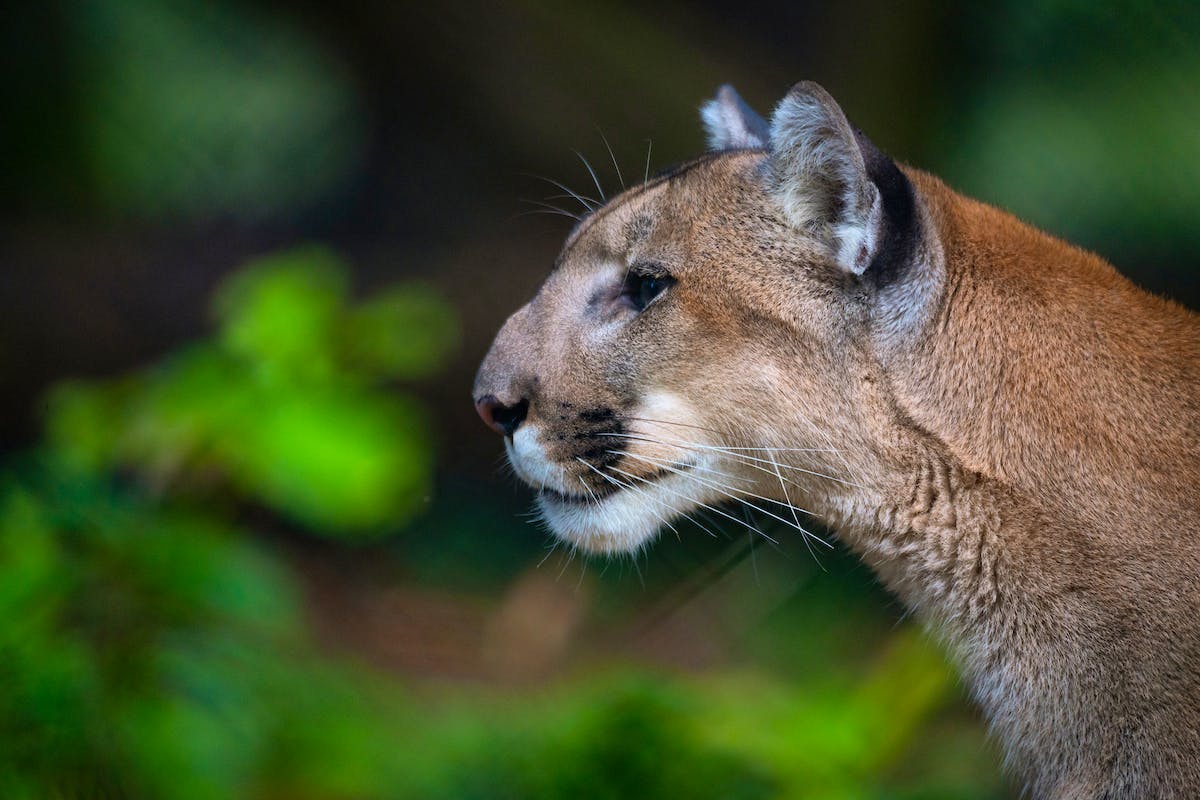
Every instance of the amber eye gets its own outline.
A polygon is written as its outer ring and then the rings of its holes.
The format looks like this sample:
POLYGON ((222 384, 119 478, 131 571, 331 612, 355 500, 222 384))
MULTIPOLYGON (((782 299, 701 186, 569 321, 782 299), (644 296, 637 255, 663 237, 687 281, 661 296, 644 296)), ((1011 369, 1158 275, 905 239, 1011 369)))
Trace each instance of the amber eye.
POLYGON ((657 273, 651 274, 634 271, 630 271, 625 280, 622 290, 621 296, 634 310, 641 312, 673 283, 675 279, 664 273, 657 273))

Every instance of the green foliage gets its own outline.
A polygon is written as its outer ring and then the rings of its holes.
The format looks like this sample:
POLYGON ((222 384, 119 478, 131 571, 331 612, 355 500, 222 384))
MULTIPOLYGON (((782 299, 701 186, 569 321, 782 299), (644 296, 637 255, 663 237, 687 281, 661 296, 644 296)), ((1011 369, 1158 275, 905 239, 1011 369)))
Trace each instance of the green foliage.
POLYGON ((417 284, 382 292, 353 309, 347 319, 342 343, 348 358, 365 370, 406 377, 422 377, 434 374, 439 370, 447 345, 458 340, 453 313, 430 287, 417 284))
POLYGON ((451 796, 484 798, 519 797, 578 798, 585 800, 674 797, 747 799, 773 797, 776 791, 771 775, 751 761, 714 746, 703 738, 698 722, 703 716, 704 698, 681 681, 653 675, 617 675, 579 684, 518 712, 519 725, 505 724, 486 747, 477 747, 451 796))
MULTIPOLYGON (((717 681, 706 695, 711 708, 704 717, 710 739, 732 753, 761 762, 797 797, 860 798, 899 796, 902 784, 895 780, 895 766, 908 752, 927 721, 953 695, 954 677, 938 653, 914 631, 907 630, 893 637, 887 649, 865 675, 855 675, 851 681, 833 682, 823 675, 791 685, 764 678, 761 674, 733 675, 717 681)), ((924 775, 918 785, 931 796, 940 776, 935 772, 924 775)), ((953 786, 943 797, 961 797, 970 786, 978 786, 978 778, 966 786, 953 786)))
POLYGON ((405 784, 393 753, 402 750, 405 734, 404 704, 394 687, 381 687, 359 671, 324 663, 308 647, 292 581, 278 562, 225 525, 140 500, 48 457, 24 468, 25 478, 7 480, 0 495, 0 670, 0 785, 5 797, 88 796, 180 798, 230 798, 282 792, 289 797, 390 796, 405 784))
POLYGON ((317 657, 308 643, 293 582, 283 565, 227 522, 232 503, 264 504, 322 534, 373 533, 406 521, 428 490, 433 460, 420 407, 389 384, 426 373, 454 347, 454 317, 444 303, 425 288, 388 290, 383 303, 403 313, 377 312, 379 299, 356 308, 348 303, 345 266, 329 252, 307 248, 264 259, 235 274, 217 294, 219 330, 213 339, 189 346, 153 367, 113 381, 65 384, 54 391, 47 421, 48 444, 0 476, 0 791, 6 797, 76 796, 222 798, 276 793, 321 797, 396 795, 405 784, 394 753, 403 749, 402 703, 395 688, 317 657), (400 357, 361 358, 353 335, 364 313, 379 325, 400 324, 392 340, 404 341, 405 326, 423 325, 400 357), (118 487, 115 473, 138 479, 118 487))
POLYGON ((728 670, 698 679, 644 672, 620 672, 568 683, 543 696, 498 702, 491 696, 461 696, 443 704, 437 722, 426 723, 420 767, 409 771, 407 789, 414 794, 483 799, 502 798, 822 798, 826 800, 960 800, 1002 797, 1002 785, 989 781, 982 766, 991 758, 977 732, 952 725, 923 748, 919 739, 939 717, 953 693, 953 677, 940 657, 921 636, 911 631, 900 634, 879 660, 838 688, 791 676, 785 679, 759 670, 728 670), (950 745, 961 745, 952 762, 942 757, 950 745), (906 771, 914 754, 922 759, 918 771, 906 771))
POLYGON ((263 259, 230 278, 218 293, 215 309, 221 327, 215 339, 188 347, 154 368, 108 383, 61 385, 51 398, 48 431, 51 443, 75 463, 95 470, 134 469, 149 486, 211 499, 230 488, 241 499, 262 503, 318 532, 372 535, 404 521, 421 508, 429 492, 432 456, 425 413, 411 398, 381 387, 394 380, 426 375, 444 359, 455 341, 455 319, 447 305, 425 287, 397 287, 355 308, 348 303, 344 266, 326 250, 303 249, 263 259))
POLYGON ((9 746, 1 770, 5 785, 34 797, 62 781, 65 788, 91 784, 113 792, 127 782, 150 793, 173 774, 194 774, 190 796, 214 796, 239 785, 264 721, 241 701, 254 674, 238 668, 239 656, 263 647, 288 648, 298 639, 292 587, 276 566, 247 544, 206 520, 156 510, 121 497, 86 476, 51 461, 37 464, 31 478, 7 481, 0 496, 0 618, 0 669, 4 690, 0 697, 0 738, 9 746))
POLYGON ((347 298, 347 277, 343 266, 333 254, 320 249, 305 249, 265 258, 226 281, 219 291, 214 304, 215 313, 222 326, 220 338, 228 351, 260 365, 260 369, 319 380, 326 379, 333 373, 336 355, 333 349, 337 325, 347 298))

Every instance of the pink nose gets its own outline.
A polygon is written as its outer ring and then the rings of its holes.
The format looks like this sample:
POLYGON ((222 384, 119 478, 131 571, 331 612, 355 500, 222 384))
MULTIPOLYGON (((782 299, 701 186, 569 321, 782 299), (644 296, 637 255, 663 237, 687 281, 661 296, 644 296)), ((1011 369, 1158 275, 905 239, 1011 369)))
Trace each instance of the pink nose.
POLYGON ((488 394, 476 399, 475 404, 476 409, 483 422, 503 436, 512 436, 525 418, 528 410, 528 401, 522 400, 512 405, 506 405, 502 403, 493 395, 488 394))

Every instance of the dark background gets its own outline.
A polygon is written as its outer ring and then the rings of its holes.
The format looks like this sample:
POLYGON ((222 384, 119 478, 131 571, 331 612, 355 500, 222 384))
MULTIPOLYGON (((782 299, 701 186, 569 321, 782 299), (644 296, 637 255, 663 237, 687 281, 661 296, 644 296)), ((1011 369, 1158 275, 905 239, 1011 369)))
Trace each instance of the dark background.
POLYGON ((546 2, 424 4, 65 0, 9 9, 1 38, 0 443, 6 456, 6 516, 0 517, 0 613, 39 621, 0 640, 11 673, 0 691, 0 748, 0 785, 16 795, 181 796, 645 796, 1008 797, 980 725, 939 652, 854 561, 838 551, 816 554, 766 525, 778 548, 727 523, 612 564, 568 558, 522 516, 532 499, 499 469, 500 444, 477 421, 468 398, 472 376, 494 333, 546 275, 570 223, 529 210, 559 191, 536 174, 594 194, 582 153, 610 194, 629 181, 694 156, 704 147, 696 108, 724 81, 765 114, 796 79, 818 80, 884 151, 1105 256, 1145 288, 1199 307, 1200 13, 1194 3, 705 2, 653 4, 546 2), (177 525, 204 527, 212 574, 176 598, 190 550, 146 560, 140 535, 191 542, 177 525), (180 636, 202 650, 272 613, 275 622, 239 641, 262 662, 221 651, 184 679, 167 669, 180 636), (269 613, 248 588, 238 608, 196 613, 197 597, 242 597, 213 577, 242 556, 253 552, 237 586, 278 586, 293 599, 269 613), (27 553, 52 551, 32 580, 27 553))

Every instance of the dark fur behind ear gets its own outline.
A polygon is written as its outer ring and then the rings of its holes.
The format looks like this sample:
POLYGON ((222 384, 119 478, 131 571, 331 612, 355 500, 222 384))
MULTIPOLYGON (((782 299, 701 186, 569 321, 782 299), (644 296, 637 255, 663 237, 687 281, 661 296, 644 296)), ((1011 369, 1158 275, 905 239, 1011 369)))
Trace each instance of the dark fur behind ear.
POLYGON ((891 158, 878 149, 861 131, 855 128, 854 135, 863 157, 868 176, 879 192, 882 201, 884 221, 879 243, 870 265, 864 274, 872 276, 878 283, 888 283, 899 276, 912 259, 920 236, 920 227, 915 208, 914 191, 912 184, 891 158))

